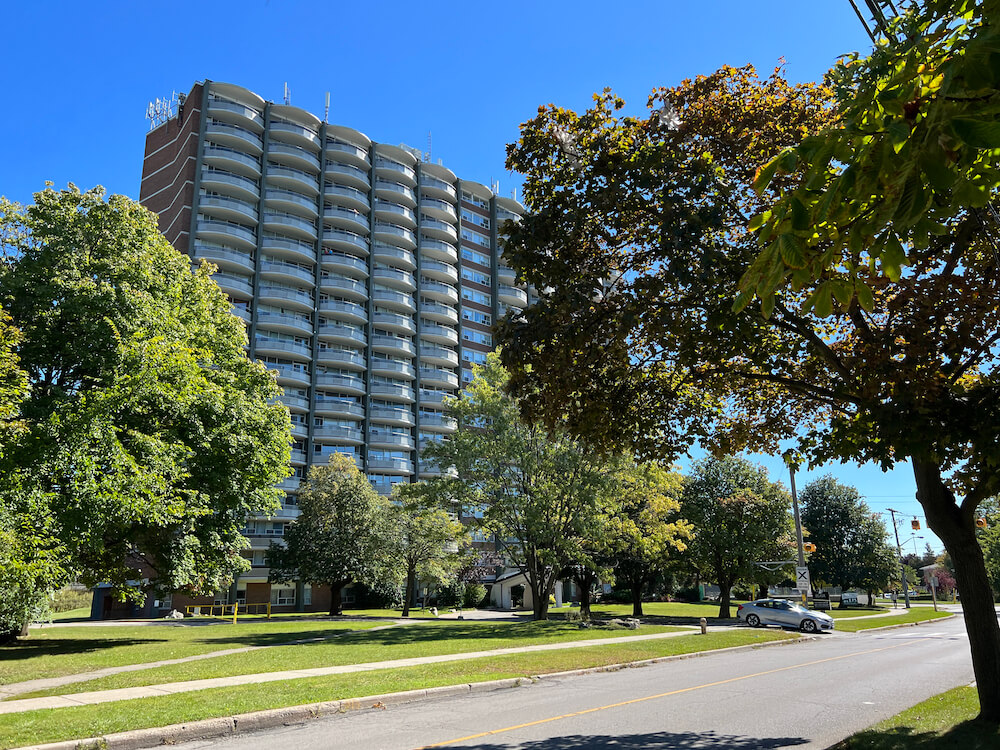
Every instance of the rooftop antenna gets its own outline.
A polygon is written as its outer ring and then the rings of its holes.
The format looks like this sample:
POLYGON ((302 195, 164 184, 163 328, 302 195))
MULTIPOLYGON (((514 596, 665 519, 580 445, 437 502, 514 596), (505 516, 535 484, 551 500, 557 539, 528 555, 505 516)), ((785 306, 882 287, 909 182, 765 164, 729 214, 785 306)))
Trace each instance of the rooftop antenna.
POLYGON ((330 106, 330 92, 328 91, 325 95, 324 122, 328 123, 328 119, 330 106))
POLYGON ((432 133, 429 129, 427 136, 427 150, 424 161, 427 162, 431 162, 432 158, 432 133))
POLYGON ((494 194, 495 195, 499 193, 499 186, 500 184, 498 179, 494 181, 491 177, 491 189, 494 194))
POLYGON ((284 84, 284 105, 290 105, 290 90, 286 81, 284 84))
POLYGON ((174 114, 174 108, 178 101, 178 96, 176 92, 172 92, 170 97, 158 98, 148 103, 145 115, 150 122, 150 131, 171 119, 174 114))

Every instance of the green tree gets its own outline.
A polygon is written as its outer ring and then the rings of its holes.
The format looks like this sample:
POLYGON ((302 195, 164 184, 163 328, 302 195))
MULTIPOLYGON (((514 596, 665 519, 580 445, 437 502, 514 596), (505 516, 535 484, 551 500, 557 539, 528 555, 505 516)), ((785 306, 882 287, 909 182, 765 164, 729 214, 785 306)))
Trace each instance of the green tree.
MULTIPOLYGON (((21 406, 24 434, 3 453, 3 475, 16 478, 35 515, 50 524, 43 533, 59 541, 63 568, 90 584, 105 580, 130 593, 127 581, 152 577, 159 588, 201 593, 220 589, 249 564, 239 554, 247 543, 241 532, 248 517, 270 511, 281 494, 274 485, 287 474, 290 438, 287 410, 270 402, 280 393, 271 374, 245 355, 246 333, 205 266, 192 274, 188 258, 174 250, 157 231, 155 216, 123 195, 104 200, 102 188, 82 193, 72 186, 67 191, 41 190, 27 208, 0 199, 0 240, 5 254, 0 269, 0 301, 22 333, 17 352, 29 386, 21 406)), ((40 540, 41 547, 55 549, 50 540, 40 540)), ((19 522, 18 533, 34 533, 19 522)))
POLYGON ((585 541, 591 537, 599 522, 611 482, 601 459, 561 432, 549 433, 541 424, 522 422, 518 403, 505 392, 509 375, 493 352, 462 396, 450 404, 449 411, 458 420, 459 430, 448 440, 425 449, 425 458, 442 467, 455 467, 456 477, 442 476, 430 482, 436 494, 464 506, 483 507, 482 526, 499 540, 506 558, 525 575, 532 594, 534 619, 547 619, 550 594, 560 573, 571 564, 586 563, 588 557, 585 541))
MULTIPOLYGON (((642 594, 646 585, 662 572, 675 554, 686 549, 686 541, 692 537, 692 525, 679 517, 680 501, 683 479, 678 473, 655 463, 638 464, 626 463, 616 476, 617 484, 601 536, 602 542, 612 562, 615 578, 619 585, 624 584, 632 591, 633 617, 642 617, 642 594)), ((587 609, 589 614, 589 596, 587 609)))
POLYGON ((402 572, 399 563, 400 537, 393 510, 387 499, 377 494, 351 457, 336 453, 330 456, 329 465, 313 465, 299 493, 299 516, 286 530, 283 545, 272 543, 268 551, 269 581, 274 582, 297 580, 316 586, 329 586, 331 590, 330 616, 343 614, 341 590, 352 583, 372 585, 385 580, 399 580, 402 572))
POLYGON ((708 458, 695 463, 682 495, 681 515, 694 525, 694 536, 688 545, 689 560, 706 577, 710 577, 721 589, 719 618, 730 618, 730 591, 739 581, 755 581, 759 576, 757 562, 788 560, 793 552, 793 527, 790 497, 781 485, 770 481, 763 467, 755 466, 743 457, 708 458))
POLYGON ((817 550, 810 555, 809 566, 812 579, 845 589, 857 587, 867 590, 870 602, 874 602, 874 592, 885 587, 898 564, 895 549, 888 544, 888 532, 879 518, 874 516, 855 488, 842 484, 828 475, 812 481, 800 494, 802 526, 809 532, 809 541, 816 543, 817 550))
POLYGON ((400 542, 399 554, 405 571, 405 589, 402 616, 407 618, 414 596, 414 585, 418 580, 429 581, 439 584, 452 580, 468 557, 464 554, 468 541, 468 533, 464 526, 440 507, 428 506, 425 501, 424 483, 407 484, 401 483, 394 487, 393 499, 400 504, 394 509, 400 542))

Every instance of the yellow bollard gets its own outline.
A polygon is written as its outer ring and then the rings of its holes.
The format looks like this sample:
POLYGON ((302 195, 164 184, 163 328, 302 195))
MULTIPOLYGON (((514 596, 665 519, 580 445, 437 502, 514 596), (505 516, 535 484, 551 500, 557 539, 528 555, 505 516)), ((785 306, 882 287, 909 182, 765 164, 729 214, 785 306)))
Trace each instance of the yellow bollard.
POLYGON ((233 624, 236 625, 237 623, 238 602, 233 604, 233 624))

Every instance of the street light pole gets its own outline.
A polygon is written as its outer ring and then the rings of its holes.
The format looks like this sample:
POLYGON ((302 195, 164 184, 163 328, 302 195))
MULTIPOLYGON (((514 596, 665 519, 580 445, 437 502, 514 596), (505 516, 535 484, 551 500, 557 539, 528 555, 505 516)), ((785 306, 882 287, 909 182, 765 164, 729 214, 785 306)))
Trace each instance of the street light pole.
POLYGON ((897 546, 897 550, 900 567, 901 584, 904 590, 905 606, 908 610, 910 607, 910 602, 908 592, 908 586, 904 571, 905 565, 902 554, 899 539, 898 528, 895 521, 895 513, 900 512, 890 508, 886 508, 892 515, 892 520, 897 546))
MULTIPOLYGON (((793 506, 794 522, 796 526, 798 566, 805 567, 803 537, 795 480, 795 465, 789 462, 790 484, 793 506)), ((807 600, 808 592, 802 591, 802 601, 803 605, 807 605, 807 600)))

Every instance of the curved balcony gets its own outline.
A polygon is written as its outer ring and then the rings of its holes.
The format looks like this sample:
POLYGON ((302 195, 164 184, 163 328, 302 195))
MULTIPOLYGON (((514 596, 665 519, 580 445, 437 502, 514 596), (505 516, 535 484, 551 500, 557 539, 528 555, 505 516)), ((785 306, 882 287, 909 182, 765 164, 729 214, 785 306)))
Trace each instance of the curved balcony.
POLYGON ((272 120, 269 125, 269 135, 286 142, 294 144, 307 149, 318 151, 321 145, 320 139, 317 133, 310 129, 296 123, 272 120))
POLYGON ((367 193, 365 193, 355 188, 331 183, 327 183, 324 187, 324 196, 333 203, 357 210, 367 212, 370 208, 370 201, 367 193))
POLYGON ((222 291, 226 293, 230 298, 238 298, 251 299, 253 296, 253 288, 251 279, 247 277, 232 275, 224 273, 215 273, 212 278, 222 291))
POLYGON ((527 292, 518 288, 502 284, 498 286, 498 296, 501 301, 507 304, 522 307, 527 306, 527 292))
POLYGON ((207 121, 205 127, 205 136, 213 142, 239 150, 246 150, 255 155, 259 156, 263 149, 263 138, 249 129, 237 125, 214 121, 207 121))
POLYGON ((303 212, 309 217, 314 218, 318 216, 318 210, 315 198, 308 197, 298 192, 274 188, 270 188, 265 191, 265 208, 286 212, 296 213, 303 212))
POLYGON ((295 239, 275 236, 267 233, 262 236, 262 251, 266 253, 271 254, 291 260, 309 264, 315 263, 316 259, 315 245, 295 239))
POLYGON ((261 163, 259 158, 222 145, 213 145, 206 142, 202 154, 204 163, 214 167, 246 176, 261 177, 261 163))
POLYGON ((206 111, 212 117, 243 124, 254 128, 259 132, 263 132, 264 122, 262 114, 254 108, 236 102, 209 95, 206 111))
POLYGON ((421 235, 419 242, 419 250, 422 256, 453 264, 457 264, 458 260, 458 252, 456 247, 444 241, 421 235))
POLYGON ((409 435, 382 430, 372 429, 368 431, 368 441, 370 446, 393 449, 413 449, 415 442, 413 437, 409 435))
POLYGON ((252 318, 251 313, 244 307, 231 306, 231 312, 243 321, 246 325, 250 325, 252 318))
POLYGON ((372 348, 376 351, 394 356, 405 357, 413 357, 415 353, 416 349, 412 341, 405 339, 389 336, 373 334, 371 341, 372 348))
POLYGON ((420 221, 420 228, 422 232, 426 232, 432 237, 457 242, 458 238, 458 231, 454 226, 446 222, 431 218, 425 214, 421 214, 420 221))
POLYGON ((459 382, 457 374, 452 371, 444 369, 427 367, 421 367, 419 370, 421 384, 429 386, 455 389, 458 388, 459 382))
POLYGON ((328 160, 324 167, 324 172, 328 177, 332 176, 335 182, 339 183, 367 191, 371 186, 369 174, 368 172, 352 165, 328 160))
POLYGON ((320 285, 321 291, 347 297, 361 301, 367 301, 368 297, 367 286, 365 283, 346 277, 330 276, 320 279, 320 285))
POLYGON ((224 220, 257 226, 258 212, 255 204, 239 199, 225 196, 209 195, 201 194, 198 199, 199 211, 204 211, 205 215, 224 220))
POLYGON ((269 260, 262 260, 261 267, 261 276, 268 279, 284 283, 303 284, 311 289, 315 286, 315 270, 297 265, 281 261, 269 260))
POLYGON ((451 202, 431 197, 422 196, 419 205, 420 210, 432 218, 447 222, 454 223, 458 221, 458 215, 454 206, 451 202))
POLYGON ((290 365, 267 363, 266 366, 269 370, 277 372, 278 383, 287 382, 299 386, 308 386, 310 383, 310 375, 308 370, 294 367, 290 365))
POLYGON ((264 210, 263 223, 265 228, 270 231, 276 231, 289 234, 300 239, 314 240, 318 237, 315 224, 292 214, 264 210))
POLYGON ((337 160, 344 161, 362 169, 366 169, 370 166, 368 159, 368 150, 354 144, 339 140, 330 139, 328 138, 326 142, 326 152, 328 156, 337 160))
POLYGON ((420 418, 420 424, 421 430, 425 430, 430 432, 447 433, 455 432, 458 428, 457 420, 444 414, 435 414, 421 413, 420 418))
POLYGON ((361 444, 364 442, 362 429, 356 428, 352 428, 341 425, 324 425, 322 426, 314 426, 313 431, 313 438, 319 440, 334 440, 354 444, 361 444))
POLYGON ((288 356, 300 358, 309 361, 312 353, 310 344, 286 339, 268 337, 259 332, 255 338, 255 348, 258 356, 288 356))
POLYGON ((258 298, 262 303, 274 305, 280 307, 290 307, 306 312, 312 312, 316 303, 311 293, 306 291, 272 284, 261 283, 258 293, 258 298))
POLYGON ((341 392, 357 395, 363 395, 365 390, 365 381, 360 377, 321 372, 316 374, 316 386, 323 388, 331 388, 341 392))
POLYGON ((451 306, 429 301, 425 301, 421 303, 420 309, 421 315, 436 322, 453 325, 457 325, 459 318, 457 309, 451 306))
POLYGON ((454 266, 440 261, 427 259, 421 263, 421 273, 432 279, 452 284, 458 284, 458 271, 454 266))
POLYGON ((253 202, 259 199, 260 193, 260 188, 257 180, 223 170, 206 168, 201 171, 201 187, 209 191, 219 192, 253 202))
POLYGON ((390 222, 396 222, 412 229, 416 227, 416 215, 412 210, 402 205, 395 203, 377 200, 375 206, 375 210, 376 216, 390 222))
POLYGON ((318 173, 320 164, 318 156, 306 149, 293 145, 272 141, 268 145, 268 158, 285 165, 312 173, 318 173))
POLYGON ((308 398, 286 394, 285 393, 276 401, 293 411, 308 411, 310 407, 308 398))
POLYGON ((252 254, 239 251, 216 245, 199 243, 194 245, 192 252, 192 257, 197 260, 206 260, 216 265, 222 271, 234 271, 238 273, 253 273, 255 268, 254 258, 252 254))
POLYGON ((371 420, 401 426, 412 426, 416 423, 411 409, 407 408, 393 408, 382 406, 372 406, 369 411, 369 416, 371 420))
POLYGON ((502 265, 497 265, 497 273, 498 281, 505 284, 512 285, 516 284, 517 279, 516 272, 510 267, 502 265))
POLYGON ((409 475, 413 473, 413 462, 409 460, 392 458, 369 458, 367 464, 368 470, 378 471, 386 474, 409 475))
POLYGON ((388 286, 404 290, 408 292, 412 292, 416 289, 413 273, 392 268, 377 268, 373 269, 372 275, 373 279, 388 286))
POLYGON ((288 477, 277 485, 278 488, 287 492, 297 492, 300 488, 301 481, 299 477, 288 477))
POLYGON ((419 355, 422 362, 447 367, 457 367, 459 362, 458 353, 454 350, 439 346, 421 345, 419 351, 419 355))
POLYGON ((426 323, 420 324, 419 331, 421 339, 437 344, 443 344, 457 346, 459 340, 458 333, 454 328, 449 328, 441 325, 426 323))
POLYGON ((303 465, 307 462, 307 457, 305 451, 301 450, 296 450, 292 449, 290 459, 292 465, 303 465))
POLYGON ((406 335, 413 335, 416 331, 416 326, 412 318, 408 316, 396 313, 386 312, 375 312, 373 315, 373 324, 382 329, 406 335))
POLYGON ((257 309, 257 316, 258 330, 266 329, 291 334, 311 336, 313 332, 313 325, 310 318, 286 313, 280 313, 257 309))
POLYGON ((416 194, 414 190, 406 185, 397 182, 381 179, 377 179, 375 183, 375 189, 376 197, 386 200, 402 203, 412 209, 417 206, 416 194))
POLYGON ((328 348, 322 348, 317 353, 317 360, 323 364, 351 369, 363 370, 366 366, 366 359, 364 355, 361 351, 350 349, 328 348))
POLYGON ((214 220, 200 216, 196 224, 196 237, 219 243, 228 243, 251 250, 256 248, 256 233, 247 227, 219 220, 214 220))
POLYGON ((409 386, 383 383, 370 383, 370 393, 375 396, 388 400, 397 401, 404 403, 411 404, 415 401, 415 396, 413 388, 409 386))
POLYGON ((310 196, 315 196, 319 194, 319 184, 318 177, 307 172, 299 169, 268 162, 265 175, 268 183, 288 189, 301 191, 310 196))
POLYGON ((365 415, 365 410, 363 404, 343 401, 344 400, 316 397, 315 411, 319 414, 328 415, 346 419, 355 418, 363 419, 365 415))
POLYGON ((303 421, 299 421, 293 420, 291 423, 291 433, 294 438, 306 439, 308 436, 308 425, 303 421))
POLYGON ((319 309, 321 313, 334 315, 337 319, 360 325, 364 325, 368 320, 367 312, 364 306, 353 302, 348 302, 337 300, 321 300, 319 304, 319 309))
POLYGON ((443 470, 434 463, 427 461, 421 461, 419 479, 429 479, 444 476, 455 478, 459 477, 457 471, 454 467, 443 470))
POLYGON ((420 185, 422 194, 432 197, 441 199, 453 202, 457 202, 457 191, 455 187, 440 179, 423 174, 420 179, 420 185))
POLYGON ((403 311, 404 313, 413 314, 416 308, 412 295, 399 292, 382 289, 374 289, 372 293, 372 301, 377 303, 381 306, 385 306, 403 311))
POLYGON ((386 242, 398 243, 411 250, 416 249, 417 245, 416 240, 416 236, 413 231, 405 227, 381 221, 376 221, 373 228, 374 234, 376 238, 386 242))
POLYGON ((410 271, 415 270, 416 266, 416 258, 412 252, 381 242, 376 241, 372 250, 376 260, 377 261, 399 267, 405 270, 410 271))
POLYGON ((324 247, 320 260, 324 269, 338 273, 344 273, 353 277, 368 278, 368 261, 350 254, 334 251, 324 247))
POLYGON ((390 159, 376 155, 375 160, 375 164, 376 174, 386 177, 393 180, 400 180, 412 187, 416 187, 416 173, 411 167, 390 159))
POLYGON ((366 257, 369 253, 369 243, 367 238, 359 234, 344 229, 336 228, 325 228, 323 234, 323 242, 335 248, 350 251, 361 251, 366 257))
POLYGON ((435 392, 431 392, 421 389, 419 396, 419 402, 422 407, 427 406, 440 409, 444 408, 446 399, 454 398, 454 394, 448 394, 435 392))
POLYGON ((422 279, 420 282, 420 293, 430 298, 437 301, 453 305, 457 304, 459 299, 457 289, 453 286, 440 282, 422 279))
POLYGON ((415 377, 415 369, 411 363, 407 362, 377 357, 373 357, 370 365, 370 369, 373 374, 407 380, 413 380, 415 377))
POLYGON ((350 231, 367 235, 369 232, 369 221, 367 215, 359 211, 353 209, 336 206, 326 206, 324 209, 324 219, 328 222, 336 226, 342 227, 350 231))
MULTIPOLYGON (((364 331, 342 324, 321 322, 317 329, 318 336, 323 340, 346 346, 357 345, 364 346, 367 342, 367 337, 364 331)), ((317 359, 327 362, 327 350, 320 348, 317 354, 317 359)))

